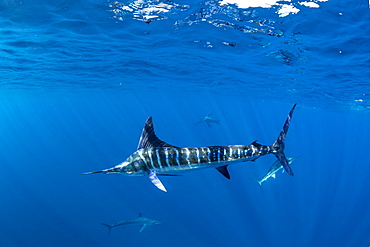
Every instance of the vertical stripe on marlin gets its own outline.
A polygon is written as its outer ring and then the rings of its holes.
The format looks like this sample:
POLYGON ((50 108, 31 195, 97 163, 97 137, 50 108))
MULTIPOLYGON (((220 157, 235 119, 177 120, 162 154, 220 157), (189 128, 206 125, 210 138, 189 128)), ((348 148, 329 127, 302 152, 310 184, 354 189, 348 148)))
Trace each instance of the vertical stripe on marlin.
POLYGON ((263 152, 263 148, 262 145, 259 149, 258 154, 259 155, 263 152))
POLYGON ((153 159, 153 151, 149 150, 151 151, 146 152, 148 153, 149 161, 152 165, 153 164, 154 167, 156 167, 153 159))
POLYGON ((254 155, 256 151, 255 147, 253 146, 255 145, 251 145, 252 152, 251 156, 255 156, 254 155))
POLYGON ((253 156, 253 151, 249 146, 247 149, 247 157, 249 157, 253 156))
POLYGON ((144 166, 145 166, 147 170, 150 170, 154 168, 150 166, 152 165, 150 162, 148 163, 143 154, 143 149, 139 150, 137 152, 141 160, 144 164, 144 166))
POLYGON ((214 146, 208 148, 209 152, 209 162, 218 162, 220 161, 219 156, 220 158, 220 147, 214 146))
POLYGON ((141 157, 142 162, 147 169, 149 170, 157 168, 155 165, 156 165, 153 161, 152 157, 151 159, 152 151, 152 150, 147 151, 141 150, 140 149, 141 155, 139 152, 140 159, 141 157))
POLYGON ((204 147, 200 147, 198 148, 199 154, 199 163, 208 163, 209 161, 209 157, 208 148, 204 147))
POLYGON ((219 147, 220 156, 219 161, 222 162, 220 161, 225 161, 227 156, 226 155, 226 148, 222 146, 219 147))
POLYGON ((239 154, 239 159, 241 159, 245 158, 244 154, 244 150, 243 146, 239 146, 241 147, 238 147, 239 151, 238 156, 239 154))
POLYGON ((160 158, 159 150, 157 149, 155 150, 156 158, 156 159, 160 168, 163 168, 161 163, 160 158))
POLYGON ((189 156, 188 159, 190 163, 189 164, 189 165, 194 164, 199 164, 198 156, 198 152, 200 152, 196 149, 198 148, 188 148, 189 152, 189 156))
POLYGON ((191 155, 189 148, 186 148, 186 156, 187 164, 190 165, 191 164, 190 157, 190 153, 191 155))
POLYGON ((231 159, 234 160, 238 158, 237 147, 232 147, 232 152, 231 159))
POLYGON ((220 157, 222 157, 222 161, 224 161, 228 160, 227 152, 228 148, 223 146, 222 148, 223 150, 223 156, 220 157))
POLYGON ((220 162, 229 160, 228 157, 230 157, 230 152, 232 152, 232 149, 228 146, 211 146, 207 148, 207 149, 209 161, 207 162, 220 162))
POLYGON ((159 162, 160 162, 162 167, 165 168, 165 167, 169 167, 168 158, 168 154, 166 148, 161 148, 158 153, 159 155, 159 162))
POLYGON ((179 155, 179 151, 176 147, 176 149, 174 149, 176 156, 175 160, 176 160, 177 165, 180 166, 181 164, 180 165, 179 155))
POLYGON ((178 159, 179 165, 186 165, 190 164, 189 157, 190 152, 189 152, 188 148, 180 148, 178 152, 179 152, 178 156, 179 155, 178 159))
POLYGON ((226 159, 231 160, 232 160, 233 150, 231 146, 229 146, 229 149, 228 158, 226 159))
POLYGON ((207 152, 206 150, 207 154, 207 156, 210 163, 212 159, 211 155, 212 157, 212 155, 210 147, 207 147, 207 152))
POLYGON ((215 162, 219 162, 220 160, 220 147, 215 147, 213 150, 214 158, 215 162))
POLYGON ((147 153, 149 153, 149 160, 147 157, 148 162, 151 162, 153 167, 159 169, 157 168, 161 168, 161 165, 159 161, 158 163, 157 150, 156 151, 152 150, 151 150, 147 153))
POLYGON ((166 150, 167 156, 166 156, 168 160, 167 161, 170 166, 178 166, 177 153, 176 153, 174 148, 166 148, 166 150))

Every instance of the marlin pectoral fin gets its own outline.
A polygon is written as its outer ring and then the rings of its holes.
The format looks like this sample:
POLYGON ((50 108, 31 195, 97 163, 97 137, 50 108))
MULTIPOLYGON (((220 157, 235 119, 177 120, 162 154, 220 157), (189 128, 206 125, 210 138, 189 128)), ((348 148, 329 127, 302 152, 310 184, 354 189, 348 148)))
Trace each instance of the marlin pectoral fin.
POLYGON ((154 185, 159 189, 165 192, 167 192, 166 188, 164 186, 160 180, 158 178, 155 172, 155 171, 151 170, 153 171, 149 171, 148 176, 149 174, 149 178, 154 185))
POLYGON ((144 229, 145 229, 146 225, 145 223, 140 230, 141 233, 144 229))
POLYGON ((276 178, 276 174, 274 174, 270 176, 273 177, 275 179, 276 178))
POLYGON ((222 175, 228 179, 230 179, 230 175, 227 169, 227 165, 223 166, 217 167, 216 168, 222 175))

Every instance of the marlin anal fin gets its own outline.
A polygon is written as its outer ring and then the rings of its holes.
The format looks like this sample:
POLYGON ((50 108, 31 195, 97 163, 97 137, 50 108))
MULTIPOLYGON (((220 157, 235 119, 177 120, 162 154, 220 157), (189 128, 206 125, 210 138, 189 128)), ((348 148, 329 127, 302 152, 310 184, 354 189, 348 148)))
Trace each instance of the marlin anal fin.
POLYGON ((137 149, 156 147, 176 147, 174 146, 169 144, 159 139, 156 135, 154 131, 153 120, 152 122, 152 117, 149 117, 146 121, 139 141, 137 149))
POLYGON ((166 188, 164 186, 157 176, 155 172, 155 171, 152 170, 148 173, 150 181, 159 189, 165 192, 167 192, 166 188))
POLYGON ((141 232, 145 229, 146 225, 145 223, 140 230, 139 232, 141 232))
POLYGON ((277 151, 274 153, 277 158, 281 164, 284 168, 284 169, 289 175, 294 176, 288 161, 284 153, 285 145, 285 140, 290 124, 294 110, 296 106, 296 103, 292 108, 288 116, 280 133, 277 139, 273 145, 271 146, 277 151))
POLYGON ((227 165, 224 166, 216 167, 217 171, 219 171, 222 175, 228 179, 230 179, 230 175, 227 168, 227 165))

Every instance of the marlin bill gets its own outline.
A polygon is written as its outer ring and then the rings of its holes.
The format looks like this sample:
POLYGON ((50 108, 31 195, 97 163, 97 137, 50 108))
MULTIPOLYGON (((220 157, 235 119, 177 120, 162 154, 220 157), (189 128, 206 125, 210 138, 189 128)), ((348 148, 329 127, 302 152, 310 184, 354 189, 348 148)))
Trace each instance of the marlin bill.
POLYGON ((142 225, 140 232, 142 232, 145 228, 148 225, 152 225, 161 224, 162 222, 144 217, 142 214, 139 214, 138 218, 134 219, 126 220, 117 222, 111 225, 106 224, 104 223, 100 223, 103 225, 107 227, 108 227, 108 236, 110 236, 111 229, 115 227, 131 225, 142 225))
POLYGON ((207 168, 215 168, 224 176, 230 180, 230 175, 228 171, 228 165, 248 161, 255 161, 260 157, 269 154, 274 154, 287 173, 293 177, 293 174, 288 161, 284 153, 286 136, 288 131, 296 104, 292 108, 277 139, 272 145, 264 145, 260 144, 255 141, 248 145, 211 146, 205 147, 191 147, 183 148, 171 145, 159 139, 154 132, 152 117, 148 118, 144 126, 138 145, 137 150, 124 161, 116 166, 103 170, 91 172, 83 173, 85 175, 89 174, 102 173, 107 174, 114 173, 118 173, 130 176, 148 176, 151 182, 160 190, 167 192, 166 188, 159 179, 158 176, 175 176, 180 173, 207 168))
MULTIPOLYGON (((257 180, 252 178, 251 179, 257 182, 262 186, 262 183, 271 177, 275 179, 276 177, 276 173, 283 168, 283 167, 279 161, 280 160, 276 160, 270 168, 267 173, 261 180, 257 180)), ((289 165, 296 159, 301 156, 299 156, 297 157, 291 158, 287 157, 287 158, 289 165)))

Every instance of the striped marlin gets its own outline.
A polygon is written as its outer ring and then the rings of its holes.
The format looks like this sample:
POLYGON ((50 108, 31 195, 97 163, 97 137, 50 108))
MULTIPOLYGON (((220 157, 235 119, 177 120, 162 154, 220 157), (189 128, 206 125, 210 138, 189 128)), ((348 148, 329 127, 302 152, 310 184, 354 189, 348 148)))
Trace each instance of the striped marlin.
POLYGON ((111 225, 103 223, 100 223, 103 225, 107 227, 108 227, 108 235, 109 237, 112 228, 121 226, 132 225, 142 225, 142 227, 140 230, 141 233, 145 228, 148 225, 152 225, 161 224, 162 222, 144 217, 143 218, 142 214, 139 214, 138 218, 129 220, 120 221, 115 223, 111 225))
MULTIPOLYGON (((265 176, 262 179, 258 180, 251 178, 253 180, 259 183, 260 186, 262 186, 262 183, 271 177, 276 178, 276 173, 283 168, 283 167, 279 161, 280 160, 276 160, 272 165, 265 176)), ((289 165, 296 159, 301 156, 292 158, 288 157, 287 158, 289 165)), ((284 173, 284 170, 283 171, 284 173)))
POLYGON ((138 145, 137 150, 132 154, 123 162, 114 167, 98 171, 83 173, 85 175, 89 174, 102 173, 106 174, 113 173, 119 173, 130 176, 148 176, 152 183, 159 189, 165 192, 168 192, 157 176, 175 176, 179 173, 207 168, 215 168, 224 176, 230 180, 230 175, 227 168, 229 164, 250 161, 254 161, 260 157, 269 154, 274 154, 277 158, 287 173, 292 176, 294 175, 291 169, 288 161, 284 153, 285 145, 285 140, 296 104, 292 108, 276 141, 271 146, 259 144, 255 141, 248 145, 211 146, 205 147, 192 147, 182 148, 171 145, 159 139, 154 132, 152 117, 148 118, 145 124, 138 145))
POLYGON ((205 118, 201 120, 194 124, 199 124, 203 122, 204 122, 209 126, 207 127, 211 127, 211 123, 215 123, 220 124, 220 120, 216 119, 214 119, 210 116, 213 114, 209 114, 205 117, 203 117, 205 118))

